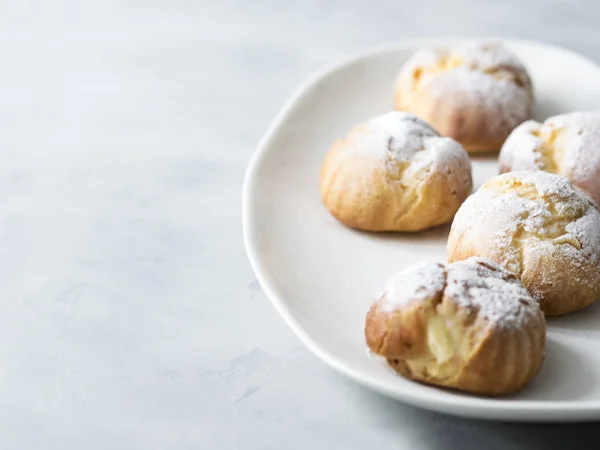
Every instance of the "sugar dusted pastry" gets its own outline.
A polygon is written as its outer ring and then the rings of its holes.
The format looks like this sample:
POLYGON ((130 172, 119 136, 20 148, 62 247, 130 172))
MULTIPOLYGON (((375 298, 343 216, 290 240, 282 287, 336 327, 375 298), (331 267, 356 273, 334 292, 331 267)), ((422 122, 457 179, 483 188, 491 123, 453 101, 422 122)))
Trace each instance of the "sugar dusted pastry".
POLYGON ((542 171, 518 171, 499 175, 489 180, 461 206, 453 222, 448 241, 447 253, 449 262, 464 260, 474 256, 484 257, 494 261, 518 276, 547 315, 559 315, 585 308, 600 297, 600 214, 589 197, 565 178, 542 171))
POLYGON ((428 122, 443 135, 454 138, 469 152, 498 151, 513 128, 531 117, 534 100, 532 82, 525 68, 515 56, 498 43, 471 42, 453 48, 420 50, 404 64, 399 73, 394 88, 394 100, 396 109, 414 114, 428 122))
POLYGON ((403 376, 422 382, 490 396, 503 395, 519 390, 537 374, 543 362, 545 347, 545 320, 539 306, 514 275, 492 262, 477 257, 445 266, 434 262, 421 263, 404 270, 390 280, 384 293, 372 306, 366 317, 365 336, 370 351, 386 358, 391 366, 403 376))
POLYGON ((501 173, 520 170, 537 169, 554 173, 568 178, 577 186, 586 191, 600 206, 600 111, 581 111, 551 117, 542 123, 531 120, 523 123, 514 130, 504 144, 500 153, 499 161, 501 173))
POLYGON ((353 128, 347 137, 337 140, 329 150, 321 170, 320 189, 323 202, 334 217, 349 227, 374 231, 415 231, 427 229, 451 221, 459 206, 472 191, 471 165, 466 151, 454 140, 440 136, 430 125, 410 114, 394 111, 377 117, 353 128))

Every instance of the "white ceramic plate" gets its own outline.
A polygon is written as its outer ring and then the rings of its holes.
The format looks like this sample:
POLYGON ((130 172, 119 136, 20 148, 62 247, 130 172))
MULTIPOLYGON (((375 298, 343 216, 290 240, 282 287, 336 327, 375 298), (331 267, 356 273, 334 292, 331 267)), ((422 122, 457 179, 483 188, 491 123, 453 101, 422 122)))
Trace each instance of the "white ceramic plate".
MULTIPOLYGON (((363 335, 364 318, 369 305, 389 276, 408 265, 426 259, 444 261, 448 226, 417 234, 373 234, 349 230, 334 220, 321 203, 318 187, 319 172, 324 156, 334 139, 344 135, 356 124, 392 108, 391 89, 397 69, 419 47, 456 43, 456 38, 403 42, 353 57, 314 76, 300 87, 281 111, 260 143, 248 169, 244 189, 244 230, 247 252, 260 283, 282 317, 309 349, 328 364, 359 383, 410 404, 437 411, 470 417, 520 421, 575 421, 600 419, 600 304, 583 312, 550 321, 546 359, 542 371, 526 389, 513 397, 500 399, 480 398, 417 384, 399 377, 380 360, 368 357, 363 335)), ((540 119, 571 110, 600 109, 600 69, 590 61, 567 50, 531 42, 504 39, 504 44, 522 59, 533 78, 537 98, 536 117, 540 119)), ((474 159, 475 187, 497 172, 495 158, 474 159)))

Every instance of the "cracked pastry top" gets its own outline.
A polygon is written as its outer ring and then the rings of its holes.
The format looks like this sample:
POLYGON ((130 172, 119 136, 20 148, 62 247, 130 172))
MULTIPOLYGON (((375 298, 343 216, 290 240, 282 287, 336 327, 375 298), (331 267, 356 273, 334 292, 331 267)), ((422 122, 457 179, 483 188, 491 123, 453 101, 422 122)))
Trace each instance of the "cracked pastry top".
POLYGON ((414 114, 428 122, 443 135, 458 140, 469 153, 497 151, 514 128, 524 121, 531 118, 534 100, 532 83, 527 71, 518 58, 498 43, 488 42, 470 42, 453 48, 441 49, 424 49, 417 52, 406 62, 399 72, 394 87, 394 103, 396 109, 414 114))
POLYGON ((325 159, 320 176, 320 190, 323 202, 333 216, 348 227, 374 231, 419 231, 451 221, 458 208, 472 191, 471 165, 467 154, 460 144, 450 138, 442 137, 429 125, 413 115, 397 111, 393 111, 372 119, 353 128, 347 136, 334 142, 325 159))
POLYGON ((390 280, 383 294, 373 304, 366 316, 365 339, 371 351, 385 358, 391 367, 405 377, 422 382, 490 396, 507 394, 519 390, 537 374, 543 362, 545 349, 545 319, 537 303, 514 275, 493 262, 477 257, 447 265, 431 262, 421 263, 405 269, 390 280))
POLYGON ((600 111, 579 111, 550 117, 542 123, 532 120, 524 122, 513 131, 502 147, 499 158, 500 173, 531 169, 537 169, 557 174, 568 178, 576 185, 588 193, 594 200, 597 206, 600 206, 600 111))
POLYGON ((600 297, 600 214, 589 197, 566 178, 543 171, 516 171, 496 176, 488 181, 461 206, 452 225, 448 241, 447 253, 449 262, 463 260, 473 256, 485 257, 501 265, 519 277, 524 285, 540 305, 546 315, 559 315, 585 308, 600 297))

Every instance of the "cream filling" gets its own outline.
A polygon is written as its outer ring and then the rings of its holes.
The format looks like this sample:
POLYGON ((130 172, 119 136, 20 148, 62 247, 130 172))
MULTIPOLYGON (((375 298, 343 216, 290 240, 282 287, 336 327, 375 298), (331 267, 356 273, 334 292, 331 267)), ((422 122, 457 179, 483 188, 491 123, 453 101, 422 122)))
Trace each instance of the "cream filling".
POLYGON ((430 351, 438 364, 442 364, 448 361, 453 357, 457 350, 444 318, 440 316, 433 316, 428 320, 427 329, 427 344, 430 351))

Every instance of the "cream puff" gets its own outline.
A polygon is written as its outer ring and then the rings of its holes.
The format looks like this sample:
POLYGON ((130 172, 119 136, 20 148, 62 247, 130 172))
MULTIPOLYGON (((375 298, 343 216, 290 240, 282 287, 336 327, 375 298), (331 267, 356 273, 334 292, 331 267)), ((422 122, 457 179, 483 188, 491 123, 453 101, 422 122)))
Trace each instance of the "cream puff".
POLYGON ((467 154, 460 144, 450 138, 442 137, 430 125, 413 115, 397 111, 393 111, 374 118, 353 128, 347 136, 334 142, 325 159, 320 176, 320 190, 323 202, 332 215, 346 226, 369 231, 418 231, 450 222, 460 205, 472 192, 471 165, 467 154))
POLYGON ((470 153, 497 151, 513 129, 524 121, 531 118, 534 102, 532 82, 528 72, 518 58, 498 43, 470 42, 450 48, 423 49, 415 53, 400 69, 394 88, 394 103, 396 109, 414 114, 429 123, 443 135, 455 139, 470 153))
POLYGON ((373 303, 366 317, 365 336, 369 349, 376 354, 386 358, 391 367, 405 377, 424 383, 456 389, 482 395, 496 396, 512 393, 522 388, 537 374, 544 360, 545 346, 545 320, 537 302, 526 290, 516 276, 493 262, 478 257, 446 265, 430 262, 417 264, 404 270, 391 279, 382 295, 373 303))

